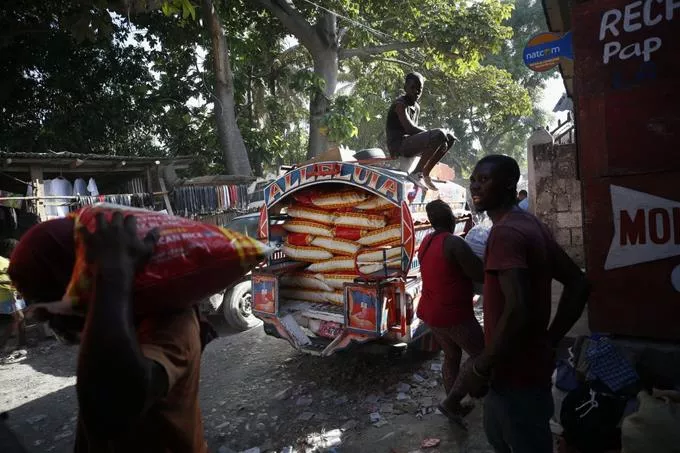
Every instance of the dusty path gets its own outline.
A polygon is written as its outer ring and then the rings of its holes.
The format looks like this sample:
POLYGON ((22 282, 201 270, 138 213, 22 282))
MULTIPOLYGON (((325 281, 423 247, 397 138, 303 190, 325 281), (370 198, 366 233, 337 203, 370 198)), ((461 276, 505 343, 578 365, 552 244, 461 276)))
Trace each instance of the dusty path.
MULTIPOLYGON (((222 453, 258 447, 262 451, 281 451, 289 445, 300 451, 333 447, 340 452, 409 452, 419 449, 423 439, 430 437, 441 439, 438 451, 491 452, 481 431, 480 408, 469 415, 470 435, 451 425, 433 409, 442 393, 437 367, 439 356, 433 360, 416 360, 408 356, 391 359, 381 356, 340 354, 326 359, 297 354, 286 342, 266 336, 261 327, 242 333, 233 333, 222 327, 222 336, 208 346, 203 356, 201 398, 206 434, 211 450, 222 453), (380 413, 380 421, 371 421, 370 414, 380 413)), ((8 426, 17 433, 30 452, 72 452, 76 420, 75 371, 77 348, 46 341, 29 350, 28 358, 22 362, 0 366, 0 411, 10 411, 8 426)))

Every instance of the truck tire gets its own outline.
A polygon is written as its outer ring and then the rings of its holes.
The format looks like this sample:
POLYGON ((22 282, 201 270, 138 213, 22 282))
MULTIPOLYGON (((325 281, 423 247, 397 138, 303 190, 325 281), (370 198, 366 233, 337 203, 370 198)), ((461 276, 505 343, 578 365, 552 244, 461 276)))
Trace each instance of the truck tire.
POLYGON ((245 331, 260 325, 262 321, 255 317, 252 313, 251 303, 252 297, 250 281, 245 281, 238 284, 225 293, 222 306, 224 317, 227 322, 231 327, 240 331, 245 331))

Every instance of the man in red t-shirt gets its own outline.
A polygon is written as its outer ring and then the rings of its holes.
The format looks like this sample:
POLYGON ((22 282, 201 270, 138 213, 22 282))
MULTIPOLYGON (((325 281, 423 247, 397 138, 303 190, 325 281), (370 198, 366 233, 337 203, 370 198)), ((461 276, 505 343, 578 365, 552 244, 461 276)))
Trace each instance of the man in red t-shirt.
POLYGON ((534 216, 516 206, 516 187, 520 174, 517 162, 508 156, 491 155, 480 160, 473 171, 470 188, 473 202, 478 211, 487 211, 494 224, 488 239, 485 260, 484 310, 485 350, 462 373, 465 389, 471 394, 476 394, 488 384, 490 388, 484 403, 484 428, 490 444, 498 453, 552 453, 553 445, 549 422, 554 409, 551 392, 551 377, 554 367, 554 349, 581 315, 589 294, 589 285, 582 271, 555 241, 546 226, 534 216), (554 320, 550 323, 551 301, 551 284, 553 277, 565 286, 554 320))

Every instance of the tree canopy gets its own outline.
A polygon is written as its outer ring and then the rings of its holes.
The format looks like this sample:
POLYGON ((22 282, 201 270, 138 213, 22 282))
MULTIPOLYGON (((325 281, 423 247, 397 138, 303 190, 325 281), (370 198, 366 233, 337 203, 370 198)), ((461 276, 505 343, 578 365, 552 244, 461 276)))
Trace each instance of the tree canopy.
POLYGON ((477 2, 439 0, 399 1, 375 0, 336 0, 320 3, 303 0, 265 0, 191 4, 189 0, 44 2, 25 0, 8 4, 0 20, 0 54, 2 58, 0 98, 0 148, 17 151, 65 151, 125 155, 196 155, 196 172, 267 172, 281 164, 298 162, 325 149, 329 140, 355 148, 384 147, 384 116, 391 101, 400 93, 405 73, 416 70, 426 76, 421 123, 426 127, 452 127, 461 140, 445 160, 463 174, 483 153, 504 152, 521 158, 530 125, 544 121, 536 107, 546 76, 528 71, 521 62, 521 50, 529 37, 543 27, 540 3, 533 0, 481 0, 477 2), (216 33, 224 38, 223 48, 215 48, 216 33), (248 170, 235 161, 245 157, 248 170), (211 17, 217 21, 218 28, 209 28, 211 17), (219 73, 215 57, 224 68, 219 73))

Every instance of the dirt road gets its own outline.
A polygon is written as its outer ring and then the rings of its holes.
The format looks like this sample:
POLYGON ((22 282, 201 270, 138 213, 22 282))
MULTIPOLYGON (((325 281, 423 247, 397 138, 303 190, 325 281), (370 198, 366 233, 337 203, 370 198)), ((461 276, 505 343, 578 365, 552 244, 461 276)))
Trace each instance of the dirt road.
MULTIPOLYGON (((234 333, 221 326, 222 336, 209 345, 203 356, 201 387, 201 399, 206 434, 211 450, 220 453, 238 452, 257 447, 262 451, 284 451, 289 446, 298 451, 385 452, 410 452, 419 449, 425 438, 441 439, 440 445, 432 451, 491 452, 481 431, 480 409, 476 409, 468 418, 470 426, 469 434, 450 424, 433 407, 442 396, 438 356, 433 360, 416 360, 408 356, 389 359, 385 356, 341 354, 325 359, 298 354, 286 342, 266 336, 261 327, 242 333, 234 333)), ((8 426, 17 433, 29 451, 63 453, 72 451, 76 418, 75 371, 77 348, 62 345, 50 340, 29 349, 28 358, 18 363, 0 366, 0 412, 9 411, 8 426)))

